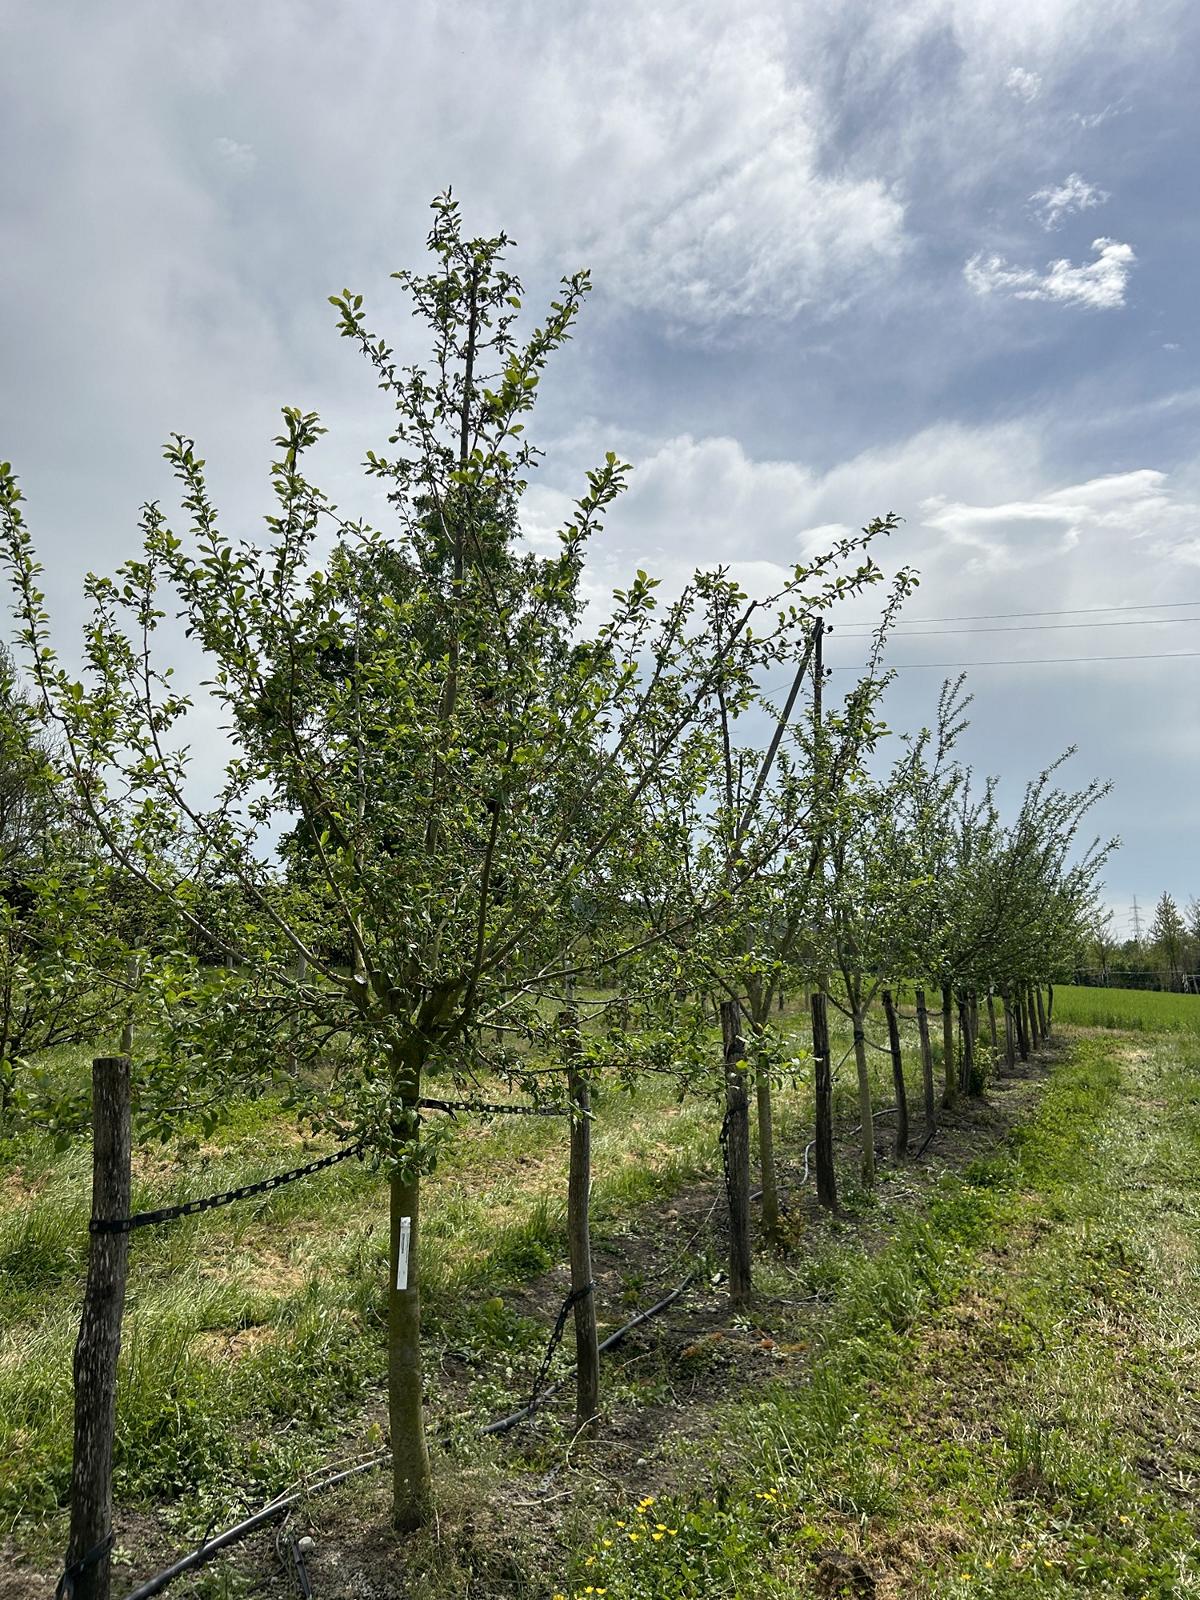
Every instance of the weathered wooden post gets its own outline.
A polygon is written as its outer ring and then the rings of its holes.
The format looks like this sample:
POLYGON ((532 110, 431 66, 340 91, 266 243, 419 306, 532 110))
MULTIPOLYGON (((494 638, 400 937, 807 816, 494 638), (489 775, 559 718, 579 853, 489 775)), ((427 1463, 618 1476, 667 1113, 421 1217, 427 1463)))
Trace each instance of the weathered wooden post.
POLYGON ((765 1049, 759 1048, 756 1053, 755 1072, 756 1103, 762 1200, 761 1220, 764 1234, 774 1242, 779 1239, 780 1217, 778 1187, 773 1136, 772 1088, 770 1074, 770 1059, 765 1049))
POLYGON ((1039 1038, 1043 1043, 1049 1038, 1049 1031, 1046 1014, 1044 1007, 1041 986, 1037 985, 1034 990, 1039 1038))
POLYGON ((952 1106, 957 1096, 958 1086, 954 1037, 953 992, 950 983, 943 983, 941 987, 942 1007, 943 1058, 944 1081, 943 1106, 947 1108, 952 1106))
POLYGON ((917 987, 915 991, 916 1009, 922 1064, 925 1124, 928 1131, 936 1127, 936 1095, 933 1058, 929 1032, 929 1024, 925 993, 923 987, 917 987))
POLYGON ((582 1067, 578 1014, 574 1007, 562 1011, 559 1019, 567 1070, 567 1086, 570 1105, 570 1150, 568 1192, 568 1234, 576 1351, 576 1429, 594 1430, 599 1408, 599 1358, 596 1306, 593 1288, 590 1240, 590 1094, 586 1070, 582 1067))
POLYGON ((823 991, 813 991, 811 1001, 815 1103, 814 1155, 819 1204, 834 1211, 837 1206, 836 1176, 833 1157, 832 1114, 833 1088, 827 1013, 827 999, 823 991))
POLYGON ((1016 1045, 1013 1010, 1013 1000, 1012 993, 1009 989, 1003 993, 1002 998, 1004 1011, 1005 1047, 1006 1066, 1009 1072, 1015 1071, 1016 1062, 1016 1045))
POLYGON ((719 1003, 724 1050, 725 1108, 721 1138, 729 1221, 729 1264, 731 1301, 736 1307, 748 1303, 751 1293, 749 1112, 745 1064, 745 1047, 741 1032, 740 1009, 737 1000, 724 1000, 719 1003))
POLYGON ((897 1014, 891 990, 883 989, 881 997, 887 1024, 894 1090, 896 1095, 896 1126, 894 1152, 897 1160, 907 1153, 909 1138, 909 1122, 906 1090, 897 1014))
POLYGON ((128 1056, 96 1057, 92 1074, 93 1163, 91 1229, 86 1287, 74 1357, 74 1444, 70 1491, 70 1525, 63 1590, 75 1600, 108 1600, 110 1592, 112 1531, 112 1471, 116 1413, 117 1374, 127 1274, 129 1232, 105 1230, 102 1226, 130 1216, 131 1170, 130 1062, 128 1056))
POLYGON ((959 1026, 962 1053, 959 1076, 959 1086, 962 1093, 971 1093, 974 1071, 974 1044, 971 1021, 971 1007, 969 997, 963 992, 959 999, 959 1026))
POLYGON ((1028 1062, 1030 1053, 1030 1044, 1026 1024, 1023 986, 1018 985, 1013 992, 1014 1012, 1014 1018, 1016 1026, 1018 1050, 1022 1062, 1028 1062))

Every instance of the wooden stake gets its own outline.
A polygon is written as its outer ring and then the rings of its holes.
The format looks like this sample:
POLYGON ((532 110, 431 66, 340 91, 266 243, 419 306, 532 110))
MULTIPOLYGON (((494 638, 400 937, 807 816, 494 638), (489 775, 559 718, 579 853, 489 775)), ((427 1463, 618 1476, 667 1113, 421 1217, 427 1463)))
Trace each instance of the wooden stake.
POLYGON ((831 1210, 837 1209, 836 1176, 833 1157, 832 1116, 832 1073, 827 1014, 827 1000, 824 992, 819 990, 812 993, 811 1004, 814 1065, 815 1111, 814 1156, 819 1204, 831 1210))
POLYGON ((773 1241, 778 1240, 780 1219, 778 1189, 773 1137, 772 1087, 770 1077, 770 1060, 765 1050, 760 1050, 756 1057, 755 1078, 760 1173, 762 1192, 762 1225, 764 1234, 773 1241))
POLYGON ((1029 1038, 1026 1025, 1024 1000, 1022 987, 1018 986, 1014 992, 1013 998, 1014 1004, 1014 1018, 1016 1026, 1018 1048, 1021 1060, 1026 1063, 1029 1059, 1030 1049, 1029 1038))
POLYGON ((579 1015, 572 1007, 559 1015, 567 1068, 567 1088, 571 1106, 568 1199, 568 1229, 572 1292, 577 1296, 573 1307, 576 1350, 576 1430, 594 1430, 599 1408, 599 1353, 595 1293, 589 1290, 592 1280, 590 1237, 590 1095, 587 1075, 580 1063, 579 1015))
POLYGON ((907 1099, 897 1014, 891 991, 884 989, 881 997, 887 1024, 894 1088, 897 1104, 895 1142, 894 1150, 897 1160, 907 1153, 909 1138, 909 1125, 907 1099))
POLYGON ((962 1055, 960 1066, 959 1083, 960 1090, 964 1093, 969 1093, 972 1089, 974 1070, 974 1046, 971 1027, 971 1008, 969 999, 964 993, 959 1000, 959 1025, 962 1055))
MULTIPOLYGON (((91 1234, 85 1295, 74 1356, 74 1447, 70 1491, 71 1515, 66 1561, 73 1600, 109 1600, 111 1575, 112 1469, 116 1414, 117 1376, 127 1275, 129 1233, 108 1232, 91 1234)), ((130 1063, 127 1056, 98 1057, 93 1061, 92 1088, 93 1157, 92 1218, 111 1222, 129 1216, 131 1195, 130 1063)))
POLYGON ((953 999, 952 988, 949 983, 944 983, 941 988, 942 1000, 943 1059, 944 1079, 943 1105, 946 1109, 952 1106, 957 1096, 958 1086, 954 1037, 953 999))
POLYGON ((1011 1072, 1015 1070, 1016 1060, 1016 1045, 1013 1012, 1013 1003, 1011 990, 1002 995, 1004 1011, 1005 1043, 1005 1052, 1007 1069, 1011 1072))
POLYGON ((723 1127, 723 1152, 729 1223, 729 1258, 730 1298, 735 1307, 747 1304, 751 1295, 749 1110, 745 1066, 745 1047, 741 1033, 740 1008, 736 1000, 724 1000, 719 1004, 724 1047, 725 1094, 725 1115, 723 1127))
POLYGON ((915 992, 917 1017, 922 1064, 925 1122, 927 1130, 931 1131, 937 1124, 934 1066, 929 1031, 929 1023, 925 992, 921 986, 915 992))

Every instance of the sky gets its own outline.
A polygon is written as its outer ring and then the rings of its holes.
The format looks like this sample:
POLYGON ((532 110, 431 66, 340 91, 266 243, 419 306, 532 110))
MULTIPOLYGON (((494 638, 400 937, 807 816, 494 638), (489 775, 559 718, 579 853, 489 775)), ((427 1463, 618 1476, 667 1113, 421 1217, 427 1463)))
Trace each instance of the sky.
MULTIPOLYGON (((536 424, 546 456, 524 504, 534 543, 552 531, 609 448, 634 466, 590 577, 599 595, 640 567, 675 583, 694 565, 726 563, 751 589, 885 511, 904 519, 879 559, 922 572, 888 660, 900 669, 885 708, 897 731, 929 722, 946 664, 968 663, 974 722, 964 752, 1009 796, 1069 744, 1075 780, 1111 779, 1095 831, 1123 838, 1105 887, 1120 932, 1167 887, 1182 901, 1199 893, 1200 691, 1200 12, 1174 0, 753 0, 659 4, 353 0, 254 4, 0 0, 0 454, 20 473, 56 625, 66 643, 82 620, 81 579, 135 554, 137 507, 155 497, 174 510, 160 445, 173 430, 195 437, 228 529, 259 536, 280 406, 318 410, 330 431, 316 457, 322 483, 344 509, 380 509, 357 466, 389 424, 370 374, 337 331, 328 295, 352 287, 402 356, 420 353, 394 270, 420 264, 432 196, 452 186, 471 233, 508 232, 531 306, 548 298, 561 274, 586 265, 596 283, 575 338, 548 374, 536 424)), ((829 662, 845 670, 862 661, 865 601, 834 618, 829 662)), ((219 754, 213 725, 197 747, 219 754)))

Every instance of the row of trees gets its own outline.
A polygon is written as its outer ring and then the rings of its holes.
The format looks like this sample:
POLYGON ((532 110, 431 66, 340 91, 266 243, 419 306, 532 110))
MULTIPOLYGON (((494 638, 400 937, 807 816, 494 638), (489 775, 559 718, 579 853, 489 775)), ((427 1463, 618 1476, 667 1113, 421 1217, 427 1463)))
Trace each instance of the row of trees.
POLYGON ((1111 910, 1097 915, 1082 951, 1078 979, 1085 983, 1200 992, 1200 898, 1192 897, 1184 909, 1168 891, 1164 891, 1157 903, 1148 929, 1126 939, 1118 938, 1111 910))
MULTIPOLYGON (((785 575, 774 594, 748 596, 726 570, 699 572, 673 597, 640 570, 602 612, 588 604, 585 563, 628 470, 611 454, 591 474, 552 556, 533 554, 519 537, 519 500, 538 455, 524 433, 546 363, 569 337, 589 281, 570 276, 539 327, 518 338, 521 286, 505 265, 506 238, 467 239, 452 200, 435 201, 429 272, 397 274, 431 340, 430 365, 402 367, 349 290, 333 298, 341 333, 363 353, 394 412, 386 449, 365 462, 389 509, 387 533, 334 507, 307 468, 323 430, 315 414, 287 409, 271 472, 275 501, 263 538, 225 532, 193 441, 176 435, 167 448, 189 526, 177 536, 156 504, 142 508, 140 553, 110 578, 92 576, 80 671, 57 654, 16 477, 0 467, 1 534, 35 698, 5 691, 51 807, 10 880, 34 896, 12 919, 29 933, 11 968, 24 993, 76 1006, 73 1038, 140 1014, 135 1090, 139 1132, 220 1108, 230 1094, 280 1086, 316 1128, 367 1144, 389 1190, 388 1381, 396 1527, 420 1526, 432 1512, 420 1355, 420 1184, 451 1132, 420 1115, 432 1081, 452 1081, 463 1094, 498 1078, 532 1098, 560 1094, 567 1069, 578 1106, 590 1075, 668 1065, 700 1091, 721 1093, 731 1167, 748 1166, 748 1077, 756 1091, 767 1231, 779 1216, 771 1121, 772 1078, 785 1064, 772 1018, 783 990, 814 990, 818 1177, 829 1200, 831 1074, 822 1008, 844 1007, 856 1037, 866 1183, 875 1163, 865 1017, 878 993, 892 1023, 897 1094, 904 1101, 893 997, 898 982, 923 977, 942 998, 947 1081, 936 1092, 925 1050, 926 1110, 978 1084, 970 1060, 980 998, 1018 1001, 1069 960, 1092 910, 1102 851, 1075 853, 1077 828, 1102 790, 1063 791, 1043 772, 1010 822, 955 754, 966 702, 961 684, 946 687, 933 731, 906 741, 891 768, 883 766, 882 656, 891 621, 916 579, 903 567, 888 581, 872 552, 896 525, 886 516, 785 575), (203 652, 225 729, 220 781, 193 771, 188 701, 159 647, 179 618, 203 652), (822 617, 837 601, 883 587, 872 661, 842 705, 826 705, 822 617), (47 918, 64 904, 58 843, 101 927, 66 960, 47 918), (718 1064, 708 1030, 715 1004, 726 1049, 718 1064)), ((10 1067, 61 1035, 45 1031, 5 1050, 10 1067)))

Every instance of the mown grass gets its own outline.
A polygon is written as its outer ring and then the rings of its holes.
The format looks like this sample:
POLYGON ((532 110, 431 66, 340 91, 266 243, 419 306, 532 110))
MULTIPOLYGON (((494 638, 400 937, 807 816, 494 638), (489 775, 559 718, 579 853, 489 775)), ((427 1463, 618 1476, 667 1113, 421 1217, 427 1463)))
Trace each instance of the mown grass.
POLYGON ((825 1319, 807 1383, 779 1385, 751 1408, 732 1406, 694 1461, 694 1492, 634 1502, 604 1524, 563 1570, 557 1595, 689 1600, 711 1595, 753 1595, 766 1600, 867 1592, 995 1600, 1092 1595, 1182 1597, 1200 1594, 1194 1499, 1200 1456, 1195 1397, 1200 1358, 1200 1205, 1193 1176, 1200 1147, 1200 1055, 1191 1044, 1163 1040, 1141 1053, 1093 1040, 1080 1042, 1048 1088, 1036 1115, 1000 1155, 941 1183, 924 1220, 909 1219, 878 1258, 834 1261, 839 1296, 825 1319))

